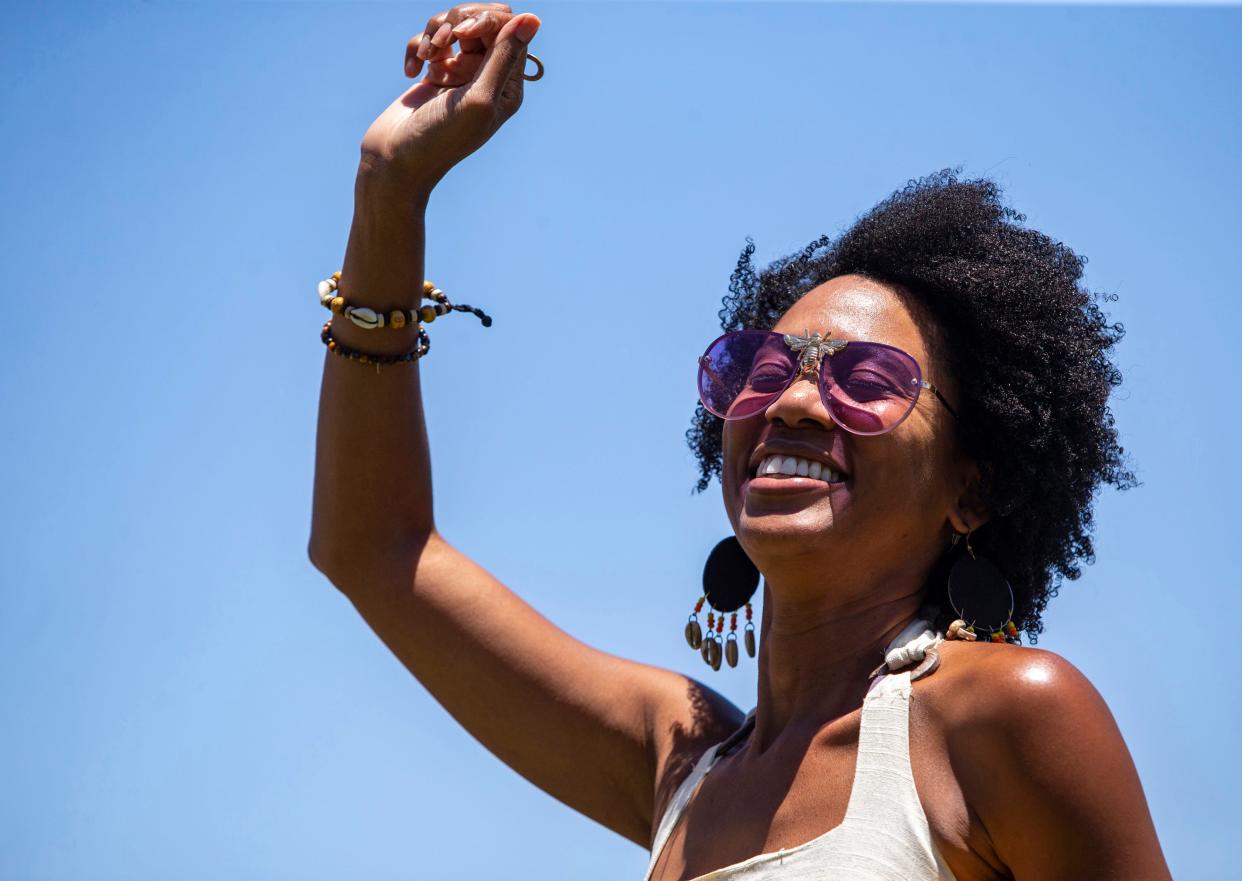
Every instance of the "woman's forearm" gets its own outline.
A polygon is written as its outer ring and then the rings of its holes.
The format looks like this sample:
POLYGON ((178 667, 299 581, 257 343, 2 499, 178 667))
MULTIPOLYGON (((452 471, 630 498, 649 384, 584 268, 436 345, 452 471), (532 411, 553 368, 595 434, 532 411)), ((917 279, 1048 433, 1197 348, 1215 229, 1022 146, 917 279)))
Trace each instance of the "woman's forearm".
MULTIPOLYGON (((417 361, 375 367, 325 351, 318 420, 310 558, 329 577, 342 567, 380 565, 409 558, 433 528, 432 493, 429 456, 417 361)), ((394 180, 364 164, 356 181, 354 214, 338 290, 351 305, 367 306, 377 311, 417 308, 421 302, 424 275, 425 213, 430 189, 394 180)), ((416 346, 417 328, 366 330, 356 326, 344 315, 332 314, 331 334, 346 347, 376 354, 394 354, 409 351, 416 346)))

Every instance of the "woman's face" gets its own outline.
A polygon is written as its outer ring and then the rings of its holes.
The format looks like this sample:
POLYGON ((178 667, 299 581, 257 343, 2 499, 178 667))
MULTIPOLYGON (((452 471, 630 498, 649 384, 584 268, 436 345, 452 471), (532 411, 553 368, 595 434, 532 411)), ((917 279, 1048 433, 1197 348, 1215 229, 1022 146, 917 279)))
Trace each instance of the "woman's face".
MULTIPOLYGON (((924 390, 909 417, 889 433, 871 436, 854 435, 837 426, 823 404, 816 382, 800 376, 770 406, 751 417, 724 423, 722 483, 727 514, 742 545, 770 581, 779 571, 814 571, 830 579, 835 572, 881 576, 924 572, 945 549, 951 530, 964 531, 971 525, 965 507, 977 470, 959 454, 953 440, 953 418, 931 392, 924 390), (843 477, 838 482, 776 475, 755 480, 757 467, 766 454, 776 452, 819 461, 843 477)), ((774 329, 783 333, 819 332, 826 338, 881 342, 909 352, 952 405, 956 403, 955 386, 940 364, 929 360, 929 339, 895 288, 858 276, 839 276, 808 292, 788 310, 774 329)), ((841 583, 858 583, 860 579, 843 577, 841 583)))

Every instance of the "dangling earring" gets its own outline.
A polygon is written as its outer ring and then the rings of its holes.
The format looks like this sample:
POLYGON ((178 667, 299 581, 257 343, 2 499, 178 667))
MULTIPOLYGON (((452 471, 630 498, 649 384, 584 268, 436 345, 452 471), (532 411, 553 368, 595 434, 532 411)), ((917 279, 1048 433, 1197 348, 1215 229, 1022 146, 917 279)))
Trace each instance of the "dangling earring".
MULTIPOLYGON (((975 640, 979 632, 986 633, 992 642, 1002 642, 1018 638, 1018 631, 1012 619, 1014 600, 1011 586, 999 569, 988 560, 977 556, 970 544, 971 529, 965 535, 965 553, 953 565, 948 578, 948 599, 959 619, 950 624, 946 635, 950 639, 975 640)), ((956 546, 963 535, 954 532, 951 545, 956 546)))
POLYGON ((750 600, 759 585, 760 572, 742 548, 736 537, 730 536, 717 544, 708 556, 703 575, 703 594, 697 601, 685 627, 684 635, 691 648, 699 650, 704 661, 715 670, 720 670, 722 658, 732 667, 736 666, 738 658, 737 637, 737 610, 745 606, 744 642, 747 653, 752 658, 756 655, 753 616, 750 600), (706 602, 709 606, 706 636, 700 625, 698 615, 706 602), (726 613, 730 615, 730 631, 726 639, 722 639, 726 613))

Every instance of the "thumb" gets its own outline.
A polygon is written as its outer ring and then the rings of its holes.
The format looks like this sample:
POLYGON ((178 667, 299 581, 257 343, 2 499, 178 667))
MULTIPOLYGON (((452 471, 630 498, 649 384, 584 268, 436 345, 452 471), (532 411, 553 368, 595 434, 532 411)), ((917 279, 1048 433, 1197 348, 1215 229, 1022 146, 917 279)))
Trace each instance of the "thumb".
POLYGON ((493 101, 503 93, 508 82, 515 81, 519 88, 523 85, 522 75, 526 59, 526 46, 542 23, 534 14, 524 13, 513 17, 501 29, 483 61, 476 84, 493 101))

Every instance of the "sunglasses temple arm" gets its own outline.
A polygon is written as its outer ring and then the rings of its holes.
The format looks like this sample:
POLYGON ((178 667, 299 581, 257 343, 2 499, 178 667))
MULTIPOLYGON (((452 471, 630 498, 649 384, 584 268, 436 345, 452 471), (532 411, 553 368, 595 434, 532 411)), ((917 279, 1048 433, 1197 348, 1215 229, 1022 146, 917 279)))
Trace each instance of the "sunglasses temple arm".
POLYGON ((934 385, 924 380, 925 387, 931 390, 955 419, 960 421, 960 417, 954 409, 934 385))

